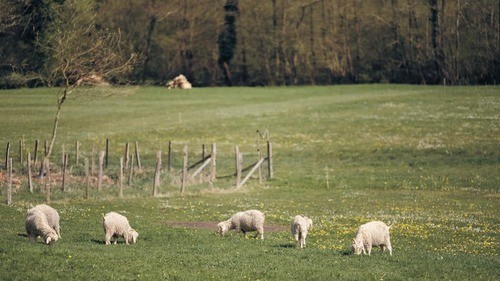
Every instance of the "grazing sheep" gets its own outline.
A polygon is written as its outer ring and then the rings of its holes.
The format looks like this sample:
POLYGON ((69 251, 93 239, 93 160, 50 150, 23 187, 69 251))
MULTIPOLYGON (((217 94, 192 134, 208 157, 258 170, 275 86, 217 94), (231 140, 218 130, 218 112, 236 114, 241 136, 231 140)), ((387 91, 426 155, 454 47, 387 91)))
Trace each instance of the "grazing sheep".
POLYGON ((312 225, 312 220, 309 218, 305 216, 301 215, 296 215, 298 216, 295 216, 291 226, 291 231, 294 238, 298 247, 302 249, 306 247, 306 238, 309 230, 311 229, 312 225))
POLYGON ((31 242, 35 242, 37 237, 41 237, 46 244, 57 241, 59 237, 55 230, 50 226, 44 213, 36 208, 32 208, 27 211, 25 224, 27 235, 31 242))
POLYGON ((56 232, 59 238, 61 238, 60 230, 60 226, 59 222, 60 218, 58 213, 55 209, 48 205, 45 204, 35 205, 34 209, 40 210, 46 216, 49 226, 53 228, 56 232))
POLYGON ((352 247, 354 254, 359 255, 362 251, 365 255, 367 250, 369 256, 371 253, 372 246, 380 246, 383 252, 388 249, 391 256, 392 254, 392 246, 391 246, 389 230, 392 225, 388 226, 384 223, 380 221, 373 221, 368 223, 367 223, 360 226, 357 232, 356 237, 353 242, 352 247))
POLYGON ((263 213, 257 210, 248 210, 243 212, 239 212, 235 214, 229 219, 218 224, 218 231, 219 235, 223 236, 229 231, 235 229, 242 232, 246 236, 246 232, 253 231, 257 231, 256 238, 260 233, 260 239, 264 239, 264 225, 265 217, 263 213))
POLYGON ((126 217, 122 215, 115 212, 110 212, 103 216, 103 223, 105 234, 105 239, 106 245, 112 244, 109 242, 113 236, 114 244, 117 244, 118 237, 123 237, 126 244, 132 243, 136 243, 138 234, 134 229, 132 229, 126 217))

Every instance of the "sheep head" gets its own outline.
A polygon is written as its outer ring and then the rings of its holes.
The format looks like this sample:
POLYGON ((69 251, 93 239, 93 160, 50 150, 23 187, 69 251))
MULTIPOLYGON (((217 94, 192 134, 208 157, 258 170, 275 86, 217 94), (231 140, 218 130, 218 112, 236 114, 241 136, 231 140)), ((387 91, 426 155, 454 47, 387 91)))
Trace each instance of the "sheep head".
POLYGON ((52 243, 53 242, 57 241, 59 237, 58 236, 56 232, 52 230, 47 236, 45 239, 45 243, 48 245, 52 243))
POLYGON ((221 236, 225 235, 230 229, 230 222, 228 221, 223 221, 225 222, 220 222, 217 226, 218 228, 217 233, 221 236))
POLYGON ((352 249, 353 253, 357 255, 359 255, 362 253, 364 246, 363 248, 363 244, 361 240, 353 240, 352 249))
POLYGON ((137 239, 139 235, 138 232, 137 232, 133 229, 131 229, 129 233, 129 241, 127 242, 134 244, 137 242, 137 239))

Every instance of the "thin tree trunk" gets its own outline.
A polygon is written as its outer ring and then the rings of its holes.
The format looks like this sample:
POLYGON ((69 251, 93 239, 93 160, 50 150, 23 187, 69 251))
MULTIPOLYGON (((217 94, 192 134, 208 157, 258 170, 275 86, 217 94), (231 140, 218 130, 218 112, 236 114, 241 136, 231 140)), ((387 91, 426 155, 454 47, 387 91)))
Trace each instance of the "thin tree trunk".
POLYGON ((431 26, 431 38, 432 60, 434 65, 435 71, 435 78, 433 82, 439 81, 441 75, 440 74, 439 52, 438 47, 439 49, 439 19, 438 4, 438 0, 428 0, 430 11, 429 19, 431 26))
POLYGON ((145 47, 144 52, 144 63, 142 71, 142 75, 141 79, 143 84, 145 83, 147 70, 149 61, 150 61, 150 54, 149 56, 150 51, 153 32, 157 21, 157 19, 155 15, 151 16, 150 21, 148 25, 147 32, 145 47))
POLYGON ((453 77, 455 85, 456 84, 458 84, 460 79, 459 68, 460 45, 460 30, 459 32, 460 24, 461 4, 461 0, 457 0, 457 10, 456 14, 455 33, 455 44, 454 65, 454 71, 453 77))
MULTIPOLYGON (((69 91, 69 87, 66 87, 63 92, 63 93, 59 98, 58 96, 58 101, 56 114, 54 120, 51 139, 46 151, 43 162, 46 158, 48 162, 49 161, 51 153, 53 149, 56 140, 58 127, 63 104, 66 99, 67 95, 69 91)), ((45 170, 44 172, 44 165, 42 165, 39 174, 39 178, 43 178, 46 172, 45 170)))

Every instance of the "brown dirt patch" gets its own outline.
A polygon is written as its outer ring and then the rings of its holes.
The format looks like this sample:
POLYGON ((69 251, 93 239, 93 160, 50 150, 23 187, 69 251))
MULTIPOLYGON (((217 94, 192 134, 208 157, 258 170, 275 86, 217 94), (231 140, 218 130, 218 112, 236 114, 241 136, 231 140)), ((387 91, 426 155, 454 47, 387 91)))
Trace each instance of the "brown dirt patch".
MULTIPOLYGON (((165 223, 169 226, 174 227, 181 227, 197 229, 206 230, 211 230, 216 231, 218 222, 190 222, 172 221, 168 221, 165 223)), ((272 225, 265 225, 264 228, 264 232, 281 232, 286 231, 290 228, 288 226, 272 225)))

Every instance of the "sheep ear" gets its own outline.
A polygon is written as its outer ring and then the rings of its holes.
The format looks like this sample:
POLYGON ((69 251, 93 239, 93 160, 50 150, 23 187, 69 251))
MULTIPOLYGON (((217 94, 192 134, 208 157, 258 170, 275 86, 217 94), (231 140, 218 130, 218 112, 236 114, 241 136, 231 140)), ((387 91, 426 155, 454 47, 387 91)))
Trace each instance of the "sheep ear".
POLYGON ((51 237, 47 237, 46 242, 46 244, 49 244, 51 241, 51 237))

